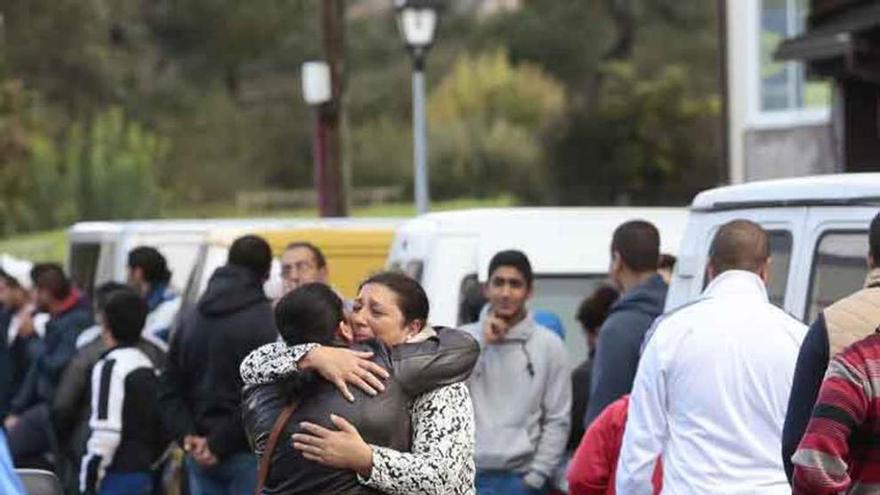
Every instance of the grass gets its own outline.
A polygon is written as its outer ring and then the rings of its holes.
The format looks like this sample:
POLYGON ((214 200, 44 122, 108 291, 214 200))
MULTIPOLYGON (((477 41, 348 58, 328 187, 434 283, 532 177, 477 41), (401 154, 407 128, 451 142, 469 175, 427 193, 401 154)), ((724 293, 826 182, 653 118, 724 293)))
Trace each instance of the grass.
MULTIPOLYGON (((0 252, 35 262, 45 262, 50 261, 63 262, 66 256, 67 244, 66 228, 56 230, 23 234, 0 239, 0 252)), ((214 204, 170 211, 164 218, 212 218, 295 217, 306 218, 317 217, 317 210, 313 208, 305 209, 264 211, 256 212, 239 212, 225 204, 214 204)), ((411 203, 392 203, 354 208, 351 215, 355 217, 410 217, 415 215, 415 206, 411 203)), ((513 198, 507 196, 491 199, 459 199, 432 203, 432 211, 443 211, 461 209, 487 207, 506 207, 515 205, 513 198)))
MULTIPOLYGON (((288 217, 309 218, 318 217, 317 208, 284 209, 252 211, 241 211, 226 203, 216 203, 183 208, 173 209, 165 216, 169 218, 239 218, 262 217, 288 217)), ((354 207, 350 213, 354 217, 410 217, 416 214, 414 203, 405 203, 392 203, 354 207)), ((442 211, 471 208, 515 206, 514 198, 507 196, 502 196, 497 198, 485 199, 460 199, 436 202, 432 203, 432 211, 442 211)))
POLYGON ((65 229, 31 233, 0 239, 0 253, 8 254, 17 258, 29 260, 35 262, 63 262, 66 255, 67 237, 65 229))

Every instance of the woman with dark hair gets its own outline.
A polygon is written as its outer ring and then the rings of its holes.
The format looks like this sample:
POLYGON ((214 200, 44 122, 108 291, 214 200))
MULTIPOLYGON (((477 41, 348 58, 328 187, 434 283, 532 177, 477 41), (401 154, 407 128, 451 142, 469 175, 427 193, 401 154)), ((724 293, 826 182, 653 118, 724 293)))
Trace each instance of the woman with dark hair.
MULTIPOLYGON (((316 472, 322 466, 354 475, 364 491, 351 491, 347 493, 428 494, 474 494, 474 420, 469 392, 463 380, 467 378, 479 353, 476 341, 457 330, 427 327, 428 299, 419 284, 404 274, 386 272, 371 277, 362 283, 349 322, 339 321, 337 334, 348 335, 352 340, 373 337, 382 343, 345 349, 319 342, 315 331, 306 339, 292 339, 260 348, 245 359, 241 367, 242 377, 247 386, 283 383, 293 377, 307 378, 314 371, 324 378, 321 402, 334 400, 326 394, 327 388, 336 386, 350 402, 343 401, 324 411, 323 421, 301 421, 301 430, 292 435, 292 446, 316 472), (344 408, 371 404, 361 390, 377 394, 373 401, 389 401, 398 386, 411 395, 409 400, 382 405, 383 414, 391 414, 391 436, 407 433, 406 442, 390 442, 391 446, 371 441, 368 426, 356 419, 372 417, 369 413, 347 414, 344 408), (376 363, 391 370, 391 377, 384 383, 376 379, 376 363), (346 383, 356 384, 360 389, 348 390, 346 383), (445 353, 444 346, 460 350, 445 353), (463 361, 467 370, 457 370, 463 361), (403 420, 395 417, 402 412, 403 420)), ((314 485, 304 489, 300 483, 301 493, 343 493, 314 485)), ((303 389, 298 392, 304 404, 319 397, 314 390, 303 389)), ((284 336, 283 321, 278 323, 284 336)), ((286 306, 282 299, 278 311, 286 306)))

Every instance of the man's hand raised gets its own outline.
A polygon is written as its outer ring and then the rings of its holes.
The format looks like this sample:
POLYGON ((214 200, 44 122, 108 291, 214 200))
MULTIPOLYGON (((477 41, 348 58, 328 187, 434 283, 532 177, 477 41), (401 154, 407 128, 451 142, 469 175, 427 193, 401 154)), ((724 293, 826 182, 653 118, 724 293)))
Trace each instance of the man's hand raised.
POLYGON ((494 344, 504 340, 510 328, 510 324, 508 320, 499 317, 491 313, 490 313, 485 321, 483 331, 485 344, 494 344))

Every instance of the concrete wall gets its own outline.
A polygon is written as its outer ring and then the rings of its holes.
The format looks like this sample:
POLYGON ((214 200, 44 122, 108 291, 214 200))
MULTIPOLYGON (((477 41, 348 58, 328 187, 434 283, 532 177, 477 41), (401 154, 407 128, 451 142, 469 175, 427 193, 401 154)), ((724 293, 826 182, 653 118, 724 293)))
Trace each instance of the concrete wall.
POLYGON ((818 124, 784 128, 745 130, 743 144, 744 148, 745 174, 744 180, 749 181, 776 178, 832 173, 838 172, 836 164, 835 153, 836 148, 835 139, 831 126, 827 124, 818 124))

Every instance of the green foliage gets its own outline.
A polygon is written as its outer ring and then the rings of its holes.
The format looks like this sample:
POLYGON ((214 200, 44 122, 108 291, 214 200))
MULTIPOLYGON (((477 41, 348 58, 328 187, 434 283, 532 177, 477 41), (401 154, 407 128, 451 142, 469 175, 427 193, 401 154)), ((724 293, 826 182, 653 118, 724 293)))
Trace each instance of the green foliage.
POLYGON ((717 123, 721 104, 716 96, 696 97, 689 94, 687 68, 671 65, 654 77, 643 77, 631 63, 620 62, 607 67, 597 116, 576 115, 569 123, 569 128, 555 144, 556 180, 560 201, 567 204, 610 203, 665 204, 688 201, 694 190, 711 183, 716 171, 710 165, 716 161, 720 128, 717 123))
POLYGON ((156 176, 156 165, 167 156, 168 142, 136 122, 125 118, 122 108, 112 107, 98 114, 86 129, 75 124, 69 131, 65 148, 64 171, 77 188, 71 196, 78 197, 77 214, 84 219, 124 219, 152 217, 159 213, 163 200, 156 176))
POLYGON ((428 106, 430 121, 432 168, 432 186, 439 197, 465 196, 488 197, 504 192, 510 192, 527 201, 536 201, 546 193, 541 187, 544 183, 543 153, 539 135, 561 115, 565 101, 565 92, 561 85, 534 66, 528 64, 512 65, 504 50, 499 50, 476 56, 463 55, 454 65, 451 72, 432 92, 428 106))

